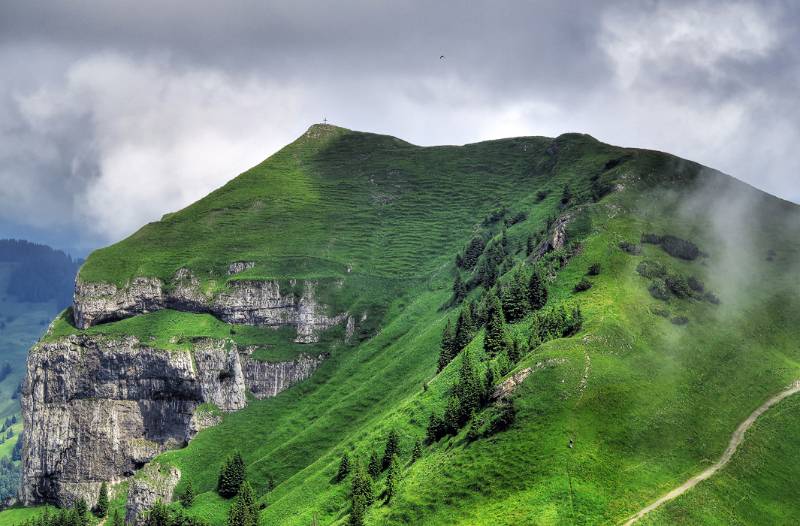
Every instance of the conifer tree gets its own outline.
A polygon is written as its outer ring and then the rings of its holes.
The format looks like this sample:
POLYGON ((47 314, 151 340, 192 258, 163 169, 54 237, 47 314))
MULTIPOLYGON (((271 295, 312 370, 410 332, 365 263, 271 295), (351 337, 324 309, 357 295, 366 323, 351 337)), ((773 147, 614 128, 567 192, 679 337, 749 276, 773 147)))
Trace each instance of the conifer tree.
POLYGON ((383 457, 382 462, 382 469, 385 470, 389 468, 393 455, 400 455, 399 446, 399 435, 393 428, 388 435, 383 457))
POLYGON ((120 514, 118 510, 115 510, 113 516, 112 522, 112 526, 124 526, 124 521, 120 514))
POLYGON ((350 460, 348 454, 345 452, 342 456, 337 473, 335 477, 336 482, 340 482, 346 478, 350 471, 350 460))
POLYGON ((399 462, 396 455, 393 455, 389 465, 386 486, 386 502, 389 503, 396 493, 399 482, 400 474, 399 462))
POLYGON ((458 431, 461 425, 461 417, 462 405, 460 400, 457 395, 452 395, 448 398, 443 417, 442 426, 442 435, 455 435, 458 431))
POLYGON ((507 353, 510 364, 516 364, 520 360, 522 356, 522 351, 519 342, 515 339, 507 349, 507 353))
POLYGON ((483 385, 483 389, 482 404, 488 402, 492 395, 494 391, 494 385, 497 379, 495 367, 492 363, 489 363, 486 369, 484 379, 483 385))
POLYGON ((483 395, 483 387, 478 375, 476 367, 472 354, 468 351, 464 353, 459 371, 459 378, 457 383, 454 388, 454 393, 459 402, 459 409, 457 421, 459 427, 463 425, 468 420, 471 413, 479 408, 481 399, 483 395))
POLYGON ((466 285, 462 279, 460 273, 457 273, 453 286, 453 294, 452 303, 455 305, 460 304, 466 297, 467 293, 467 289, 466 285))
POLYGON ((422 454, 422 447, 421 440, 417 439, 412 450, 411 462, 413 463, 414 462, 421 458, 422 454))
POLYGON ((473 320, 471 314, 471 309, 466 308, 462 308, 456 323, 456 327, 452 345, 453 353, 453 357, 459 353, 463 348, 467 346, 472 339, 474 329, 473 320))
POLYGON ((153 506, 149 512, 144 526, 171 526, 171 521, 167 507, 159 500, 153 506))
POLYGON ((539 310, 543 308, 547 302, 548 292, 546 287, 538 270, 539 269, 535 269, 531 276, 528 287, 529 304, 532 310, 539 310))
POLYGON ((442 336, 440 355, 439 359, 437 372, 440 372, 453 358, 456 353, 455 348, 455 337, 453 333, 450 320, 448 319, 444 330, 442 336))
POLYGON ((530 306, 526 276, 522 269, 517 269, 514 274, 510 283, 504 288, 503 299, 503 309, 507 320, 512 323, 520 320, 525 317, 530 310, 530 306))
POLYGON ((106 482, 102 482, 99 490, 99 494, 97 503, 95 507, 95 515, 100 518, 105 517, 108 511, 109 499, 107 486, 106 482))
POLYGON ((80 518, 82 525, 86 521, 86 517, 88 512, 88 507, 86 501, 82 498, 80 498, 74 503, 73 508, 76 513, 80 518))
POLYGON ((439 440, 445 433, 443 419, 435 413, 431 413, 426 431, 426 441, 429 443, 433 443, 439 440))
POLYGON ((379 476, 381 471, 381 464, 378 458, 377 453, 373 450, 371 453, 368 466, 368 472, 371 477, 376 480, 379 476))
POLYGON ((359 495, 354 495, 352 499, 351 512, 348 521, 348 526, 364 526, 364 517, 366 509, 366 503, 364 498, 359 495))
POLYGON ((363 499, 365 507, 371 505, 374 500, 373 483, 372 479, 364 468, 364 466, 359 462, 357 464, 353 474, 351 485, 351 497, 354 504, 357 498, 363 499))
POLYGON ((226 461, 221 470, 218 478, 217 491, 219 495, 225 498, 231 498, 237 495, 240 487, 246 477, 244 461, 238 451, 226 461))
POLYGON ((486 299, 487 313, 486 331, 484 339, 484 349, 487 354, 492 357, 499 355, 504 351, 507 345, 505 327, 505 322, 501 305, 493 289, 488 294, 486 299))
POLYGON ((192 506, 195 497, 195 493, 191 481, 189 481, 180 497, 180 502, 184 508, 188 508, 192 506))

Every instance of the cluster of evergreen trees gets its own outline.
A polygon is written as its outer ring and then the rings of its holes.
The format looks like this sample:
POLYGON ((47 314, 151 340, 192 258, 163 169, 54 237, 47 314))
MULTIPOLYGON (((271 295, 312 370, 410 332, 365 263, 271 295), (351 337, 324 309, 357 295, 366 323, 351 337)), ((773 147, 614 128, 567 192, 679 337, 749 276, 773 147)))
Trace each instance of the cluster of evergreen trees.
MULTIPOLYGON (((400 438, 396 430, 390 430, 381 457, 373 450, 367 463, 351 461, 349 454, 346 452, 342 455, 337 472, 334 478, 334 483, 340 483, 351 475, 350 494, 350 514, 348 522, 348 526, 363 526, 367 509, 376 501, 375 486, 382 473, 386 473, 385 488, 383 493, 384 503, 390 503, 396 494, 402 476, 400 438)), ((422 456, 422 441, 416 440, 411 455, 411 464, 422 456)))
MULTIPOLYGON (((144 526, 208 526, 207 522, 187 515, 180 510, 171 509, 158 500, 154 505, 149 512, 144 522, 144 526)), ((112 526, 122 526, 123 522, 118 514, 115 513, 112 524, 112 526), (117 523, 118 519, 121 522, 117 523)))
MULTIPOLYGON (((225 461, 218 476, 217 491, 219 495, 232 500, 228 513, 228 526, 258 526, 259 510, 254 490, 250 483, 246 479, 246 468, 241 454, 237 451, 225 461)), ((194 500, 194 491, 190 482, 180 497, 181 502, 184 507, 190 507, 194 500)))
MULTIPOLYGON (((53 512, 48 508, 39 516, 26 521, 20 526, 88 526, 93 523, 89 513, 87 503, 82 499, 78 499, 69 509, 63 509, 53 512)), ((110 526, 118 526, 116 523, 110 526)))

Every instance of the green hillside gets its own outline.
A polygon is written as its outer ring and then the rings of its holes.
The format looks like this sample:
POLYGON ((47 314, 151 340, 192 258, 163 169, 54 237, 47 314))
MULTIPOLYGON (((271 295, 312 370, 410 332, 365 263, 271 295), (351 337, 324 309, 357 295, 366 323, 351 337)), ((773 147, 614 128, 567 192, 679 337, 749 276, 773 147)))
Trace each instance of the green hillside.
MULTIPOLYGON (((338 308, 381 313, 364 326, 357 342, 345 346, 334 328, 315 346, 332 354, 309 379, 270 399, 255 401, 197 436, 187 447, 160 455, 156 462, 181 468, 180 494, 190 482, 198 495, 184 513, 216 525, 226 524, 230 501, 216 494, 218 473, 226 457, 237 451, 243 456, 264 525, 348 524, 354 500, 349 496, 355 468, 339 483, 335 479, 343 453, 354 465, 366 465, 373 451, 381 458, 390 432, 400 437, 397 465, 375 477, 375 502, 365 508, 365 525, 617 524, 721 455, 735 427, 767 398, 800 377, 800 209, 717 172, 663 153, 609 146, 585 135, 515 138, 469 145, 423 148, 389 137, 317 125, 295 142, 200 201, 145 227, 129 238, 92 254, 79 272, 81 280, 124 284, 138 275, 170 279, 178 268, 189 267, 210 291, 223 289, 227 280, 311 278, 342 285, 323 288, 322 299, 338 308), (443 331, 467 310, 477 321, 465 349, 437 374, 443 331), (456 392, 460 411, 474 398, 457 430, 435 440, 425 440, 431 414, 448 417, 456 392), (482 395, 527 367, 533 370, 504 403, 482 395), (535 271, 549 290, 547 305, 537 311, 528 304, 528 282, 535 271), (491 321, 495 294, 509 319, 500 340, 491 321), (229 263, 253 260, 255 268, 228 277, 229 263), (564 222, 565 246, 545 250, 564 222), (466 298, 453 297, 456 276, 466 287, 466 298), (390 470, 394 483, 390 500, 385 499, 390 470), (520 311, 513 298, 522 290, 525 301, 520 311), (489 389, 483 384, 489 368, 495 373, 489 389), (420 457, 411 457, 418 440, 420 457)), ((720 474, 646 519, 655 524, 685 523, 758 524, 760 510, 777 507, 775 524, 800 521, 800 503, 789 490, 800 473, 800 448, 792 417, 799 402, 789 398, 752 429, 736 457, 720 474)), ((86 329, 93 334, 137 336, 169 349, 198 336, 224 336, 231 327, 208 315, 160 311, 86 329)), ((281 356, 298 351, 289 334, 237 326, 233 339, 246 344, 268 343, 281 356)), ((65 312, 47 338, 77 333, 65 312)))

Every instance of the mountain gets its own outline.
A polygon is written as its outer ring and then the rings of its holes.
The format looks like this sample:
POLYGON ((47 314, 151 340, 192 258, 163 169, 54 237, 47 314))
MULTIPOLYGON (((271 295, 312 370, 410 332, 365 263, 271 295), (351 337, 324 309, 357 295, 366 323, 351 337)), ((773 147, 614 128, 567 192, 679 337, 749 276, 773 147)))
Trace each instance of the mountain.
POLYGON ((63 252, 46 246, 22 240, 2 239, 0 243, 0 503, 16 495, 19 478, 19 453, 17 442, 22 425, 19 413, 18 390, 24 374, 27 349, 42 335, 51 319, 61 310, 70 304, 75 277, 80 262, 74 260, 63 252))
MULTIPOLYGON (((25 428, 21 496, 26 505, 96 503, 103 482, 111 483, 111 509, 139 525, 160 500, 172 511, 213 524, 227 524, 228 513, 259 514, 262 524, 603 524, 623 521, 721 456, 737 426, 764 402, 800 377, 798 274, 800 209, 716 171, 664 153, 606 145, 585 134, 514 138, 460 146, 421 147, 390 137, 316 124, 293 143, 198 202, 147 225, 127 239, 91 254, 79 271, 72 307, 62 313, 30 352, 22 402, 25 428), (242 468, 225 460, 239 453, 257 504, 221 497, 239 485, 242 468), (196 495, 187 508, 177 502, 190 485, 196 495)), ((798 521, 800 499, 790 498, 800 464, 797 450, 770 439, 793 430, 800 406, 791 396, 758 419, 726 469, 647 516, 640 523, 740 522, 748 525, 798 521)))

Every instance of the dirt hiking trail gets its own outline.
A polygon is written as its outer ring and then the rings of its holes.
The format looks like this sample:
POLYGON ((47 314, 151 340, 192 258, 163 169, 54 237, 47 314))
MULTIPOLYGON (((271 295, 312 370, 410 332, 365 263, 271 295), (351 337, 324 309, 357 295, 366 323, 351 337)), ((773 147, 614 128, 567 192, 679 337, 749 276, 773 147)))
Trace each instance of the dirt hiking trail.
POLYGON ((800 391, 800 380, 796 380, 791 386, 770 398, 750 414, 737 428, 732 435, 728 446, 719 460, 714 464, 667 493, 632 516, 622 526, 629 526, 667 502, 676 498, 692 488, 700 482, 709 478, 728 463, 742 441, 746 432, 760 416, 774 405, 786 398, 800 391))

